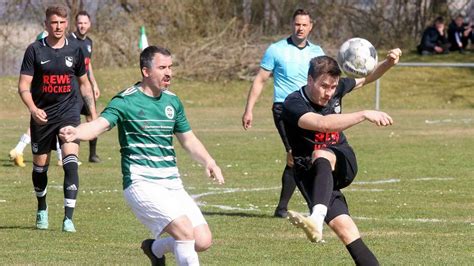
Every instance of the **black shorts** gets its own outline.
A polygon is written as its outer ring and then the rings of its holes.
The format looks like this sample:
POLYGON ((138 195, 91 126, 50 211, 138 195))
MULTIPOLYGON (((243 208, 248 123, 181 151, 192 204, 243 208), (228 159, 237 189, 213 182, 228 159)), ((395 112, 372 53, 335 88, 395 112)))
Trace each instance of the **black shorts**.
POLYGON ((272 111, 275 125, 277 129, 283 143, 287 152, 291 150, 291 146, 289 144, 284 125, 284 123, 281 116, 282 115, 283 107, 283 103, 274 103, 272 107, 272 111))
MULTIPOLYGON (((67 126, 78 126, 80 123, 80 119, 71 119, 67 121, 43 125, 38 125, 31 119, 30 123, 31 137, 31 145, 32 153, 36 155, 49 153, 52 150, 56 150, 56 141, 58 140, 60 145, 64 144, 58 136, 60 129, 67 126)), ((78 140, 73 142, 79 144, 78 140)))
MULTIPOLYGON (((328 222, 340 214, 349 214, 348 207, 344 196, 340 190, 350 185, 355 178, 358 170, 356 158, 352 148, 347 144, 342 144, 329 147, 336 155, 336 161, 335 170, 332 172, 333 176, 334 185, 326 220, 328 222)), ((304 197, 310 210, 315 204, 311 202, 314 183, 314 178, 316 174, 316 170, 314 164, 311 163, 311 158, 307 157, 295 157, 295 164, 294 168, 295 176, 295 180, 299 189, 304 197)))

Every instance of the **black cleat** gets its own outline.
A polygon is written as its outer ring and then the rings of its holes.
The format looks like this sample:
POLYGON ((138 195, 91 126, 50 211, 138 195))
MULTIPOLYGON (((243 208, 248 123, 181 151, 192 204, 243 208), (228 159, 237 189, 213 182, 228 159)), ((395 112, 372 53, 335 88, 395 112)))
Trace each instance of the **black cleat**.
POLYGON ((288 214, 288 213, 286 209, 281 209, 277 208, 274 213, 274 217, 281 218, 287 218, 288 214))
POLYGON ((145 254, 150 259, 151 263, 152 266, 165 266, 165 258, 164 254, 161 258, 156 257, 153 253, 151 248, 154 241, 154 239, 147 239, 143 241, 141 245, 141 248, 145 254))
POLYGON ((99 157, 97 156, 99 155, 92 155, 90 156, 89 157, 89 162, 94 163, 99 163, 101 161, 99 157))

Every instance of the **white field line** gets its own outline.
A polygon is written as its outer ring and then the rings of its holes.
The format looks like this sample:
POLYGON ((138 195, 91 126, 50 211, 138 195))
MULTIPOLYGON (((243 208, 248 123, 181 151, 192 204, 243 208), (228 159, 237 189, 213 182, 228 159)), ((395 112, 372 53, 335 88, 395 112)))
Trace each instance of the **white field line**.
POLYGON ((459 223, 463 224, 468 223, 472 225, 474 221, 456 221, 443 219, 433 218, 390 218, 392 219, 386 218, 377 218, 369 217, 353 216, 354 219, 358 220, 362 220, 383 221, 392 221, 403 222, 424 223, 455 223, 453 224, 459 223))
POLYGON ((240 192, 251 192, 258 191, 273 190, 280 189, 280 187, 272 187, 268 188, 252 188, 248 189, 234 188, 223 189, 219 191, 219 190, 216 189, 215 191, 203 192, 205 193, 191 195, 192 198, 196 200, 197 199, 204 196, 219 194, 233 193, 240 192))
POLYGON ((473 121, 473 119, 471 118, 464 118, 462 119, 447 119, 429 120, 425 120, 425 123, 427 124, 431 124, 448 123, 463 123, 467 124, 468 123, 472 123, 473 121))
POLYGON ((410 180, 417 181, 444 181, 453 180, 456 178, 450 177, 421 177, 423 178, 418 178, 412 179, 410 180))
POLYGON ((352 183, 355 184, 362 185, 369 184, 379 184, 392 183, 396 183, 400 182, 400 179, 388 179, 384 180, 368 181, 356 181, 352 183))

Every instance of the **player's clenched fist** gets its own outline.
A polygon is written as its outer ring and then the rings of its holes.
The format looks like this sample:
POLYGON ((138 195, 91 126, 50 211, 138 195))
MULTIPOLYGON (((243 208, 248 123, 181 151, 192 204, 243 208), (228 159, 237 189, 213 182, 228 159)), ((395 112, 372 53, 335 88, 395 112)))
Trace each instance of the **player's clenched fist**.
POLYGON ((386 113, 380 111, 368 110, 364 112, 364 115, 365 119, 377 125, 378 126, 388 126, 393 124, 393 119, 386 113))
POLYGON ((65 142, 71 142, 77 139, 77 129, 74 127, 70 126, 66 126, 66 127, 60 129, 59 133, 59 137, 65 142))

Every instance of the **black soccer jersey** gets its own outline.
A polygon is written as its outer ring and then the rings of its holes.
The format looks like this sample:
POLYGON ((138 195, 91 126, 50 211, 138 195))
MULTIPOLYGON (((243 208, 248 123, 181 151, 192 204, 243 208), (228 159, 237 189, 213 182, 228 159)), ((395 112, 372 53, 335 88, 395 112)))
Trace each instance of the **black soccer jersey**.
POLYGON ((47 44, 46 37, 31 44, 27 49, 24 56, 21 68, 21 74, 33 76, 33 78, 30 91, 34 102, 37 107, 44 110, 47 114, 48 124, 64 121, 73 118, 79 117, 80 110, 77 102, 80 95, 79 86, 73 85, 77 77, 83 76, 86 72, 84 61, 84 56, 78 46, 66 40, 65 44, 62 48, 54 49, 47 44))
POLYGON ((338 114, 342 112, 342 99, 344 95, 352 91, 355 86, 355 79, 349 78, 341 78, 333 96, 326 106, 320 106, 311 102, 305 93, 303 88, 288 95, 284 102, 282 116, 285 124, 285 128, 292 151, 293 156, 309 157, 314 150, 328 147, 334 145, 342 144, 347 142, 346 138, 343 132, 330 132, 326 133, 303 129, 298 126, 299 119, 305 114, 309 112, 313 112, 321 115, 338 114))
POLYGON ((91 59, 92 55, 93 45, 92 40, 88 37, 86 35, 86 38, 82 39, 78 37, 76 33, 71 33, 69 39, 72 40, 76 41, 78 46, 80 47, 83 53, 85 59, 86 71, 89 71, 89 66, 91 59))

